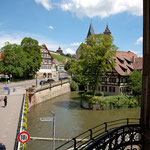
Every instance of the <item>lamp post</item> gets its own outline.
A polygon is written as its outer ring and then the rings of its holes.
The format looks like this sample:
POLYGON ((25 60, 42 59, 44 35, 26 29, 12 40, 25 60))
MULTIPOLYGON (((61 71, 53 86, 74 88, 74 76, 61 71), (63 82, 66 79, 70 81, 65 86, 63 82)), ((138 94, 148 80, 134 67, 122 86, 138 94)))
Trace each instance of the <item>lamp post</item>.
POLYGON ((51 112, 53 116, 53 150, 55 150, 55 113, 51 111, 51 112))
POLYGON ((54 117, 41 117, 40 120, 43 121, 53 121, 53 134, 52 132, 53 140, 53 146, 52 150, 55 150, 55 113, 51 111, 50 111, 53 116, 54 117))

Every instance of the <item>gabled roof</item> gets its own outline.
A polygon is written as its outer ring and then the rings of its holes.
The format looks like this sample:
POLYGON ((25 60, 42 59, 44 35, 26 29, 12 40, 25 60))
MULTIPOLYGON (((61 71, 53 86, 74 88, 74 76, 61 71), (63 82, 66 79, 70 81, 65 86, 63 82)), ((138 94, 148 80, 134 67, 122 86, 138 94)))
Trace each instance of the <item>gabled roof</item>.
POLYGON ((95 35, 94 30, 91 22, 89 29, 87 36, 87 39, 90 35, 94 35, 94 33, 95 35))
POLYGON ((42 48, 40 49, 44 49, 48 50, 48 49, 45 44, 44 42, 40 47, 42 48))

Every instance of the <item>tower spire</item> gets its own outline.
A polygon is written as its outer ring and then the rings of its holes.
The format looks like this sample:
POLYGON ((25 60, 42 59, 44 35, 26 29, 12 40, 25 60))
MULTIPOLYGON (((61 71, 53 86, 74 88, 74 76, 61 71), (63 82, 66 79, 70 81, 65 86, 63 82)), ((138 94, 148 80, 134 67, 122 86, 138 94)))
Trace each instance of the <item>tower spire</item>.
POLYGON ((92 19, 90 25, 89 30, 87 35, 87 39, 90 35, 94 35, 95 34, 94 31, 92 24, 92 19))

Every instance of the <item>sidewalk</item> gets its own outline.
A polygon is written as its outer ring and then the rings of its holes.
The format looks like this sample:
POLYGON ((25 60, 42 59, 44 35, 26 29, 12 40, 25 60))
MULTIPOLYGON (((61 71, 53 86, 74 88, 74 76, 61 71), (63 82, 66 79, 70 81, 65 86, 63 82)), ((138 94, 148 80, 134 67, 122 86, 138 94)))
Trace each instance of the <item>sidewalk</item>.
MULTIPOLYGON (((7 105, 4 109, 4 103, 2 99, 0 102, 0 143, 3 143, 6 147, 7 150, 13 150, 14 146, 15 138, 16 138, 16 134, 18 123, 20 111, 23 97, 23 94, 25 94, 25 89, 23 88, 17 88, 14 93, 11 90, 10 95, 7 95, 8 97, 7 105)), ((6 95, 0 95, 0 98, 4 97, 6 95)))

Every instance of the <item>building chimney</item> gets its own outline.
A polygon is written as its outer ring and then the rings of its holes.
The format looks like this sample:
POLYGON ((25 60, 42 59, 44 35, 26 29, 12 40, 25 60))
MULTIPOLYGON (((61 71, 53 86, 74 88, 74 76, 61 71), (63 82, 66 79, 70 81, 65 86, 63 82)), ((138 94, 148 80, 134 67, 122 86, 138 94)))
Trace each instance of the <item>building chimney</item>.
POLYGON ((133 55, 132 60, 133 64, 134 63, 135 59, 133 55))

